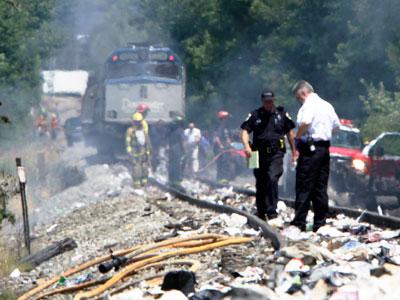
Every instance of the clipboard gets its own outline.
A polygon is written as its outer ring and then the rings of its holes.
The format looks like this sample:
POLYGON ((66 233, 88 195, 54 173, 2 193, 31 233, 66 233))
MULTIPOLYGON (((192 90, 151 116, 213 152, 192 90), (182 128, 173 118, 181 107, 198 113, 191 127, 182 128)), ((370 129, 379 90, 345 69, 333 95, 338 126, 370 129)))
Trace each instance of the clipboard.
POLYGON ((259 152, 257 151, 252 151, 250 156, 247 161, 248 168, 253 169, 258 169, 259 167, 259 152))

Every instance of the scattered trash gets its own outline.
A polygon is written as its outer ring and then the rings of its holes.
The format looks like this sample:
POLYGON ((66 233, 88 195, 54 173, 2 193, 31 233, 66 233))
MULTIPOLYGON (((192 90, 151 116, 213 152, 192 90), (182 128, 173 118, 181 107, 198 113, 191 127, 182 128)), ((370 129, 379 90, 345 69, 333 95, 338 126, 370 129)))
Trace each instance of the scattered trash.
POLYGON ((310 271, 310 267, 303 264, 305 263, 300 259, 298 258, 294 258, 290 260, 287 265, 286 265, 284 270, 289 273, 298 273, 296 272, 304 273, 310 271))
POLYGON ((294 226, 288 226, 288 227, 282 230, 281 234, 288 239, 294 241, 298 241, 310 239, 309 238, 312 233, 308 232, 302 232, 298 227, 294 226))
POLYGON ((244 284, 249 283, 259 283, 263 280, 264 276, 264 270, 261 269, 257 267, 248 267, 243 271, 238 273, 240 277, 235 278, 234 283, 244 284))
POLYGON ((166 292, 161 296, 160 300, 186 300, 188 299, 181 291, 177 290, 171 290, 166 292))
POLYGON ((54 224, 50 226, 46 231, 47 233, 51 233, 56 227, 57 229, 58 224, 54 224))
POLYGON ((331 296, 330 300, 359 300, 359 295, 358 290, 356 287, 352 286, 345 286, 340 288, 331 296))
POLYGON ((320 227, 317 232, 320 235, 332 238, 343 237, 348 236, 351 234, 349 233, 340 231, 334 227, 327 225, 320 227))
POLYGON ((224 214, 222 214, 219 216, 225 223, 227 227, 231 227, 240 228, 244 226, 247 222, 247 218, 238 214, 234 213, 230 215, 224 214))
POLYGON ((19 269, 18 268, 14 269, 10 274, 9 277, 13 278, 17 278, 21 276, 21 273, 19 269))
POLYGON ((195 274, 192 272, 184 270, 180 270, 178 271, 174 271, 168 272, 165 276, 162 284, 161 289, 165 291, 174 290, 178 290, 182 292, 184 293, 182 294, 188 295, 195 292, 195 288, 194 287, 196 283, 196 281, 195 274))

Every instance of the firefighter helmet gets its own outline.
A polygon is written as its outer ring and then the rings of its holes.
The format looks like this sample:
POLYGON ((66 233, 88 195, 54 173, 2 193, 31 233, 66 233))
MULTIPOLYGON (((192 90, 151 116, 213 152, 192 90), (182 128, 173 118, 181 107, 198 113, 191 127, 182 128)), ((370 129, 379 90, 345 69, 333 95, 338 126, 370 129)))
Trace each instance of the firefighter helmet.
POLYGON ((230 116, 229 112, 225 111, 222 111, 222 110, 218 112, 217 115, 219 119, 225 119, 229 117, 230 116))
POLYGON ((143 115, 139 112, 135 112, 132 116, 132 120, 135 122, 142 122, 144 118, 143 119, 143 115))
POLYGON ((140 113, 144 113, 150 110, 149 106, 147 104, 141 103, 139 104, 138 105, 136 109, 136 111, 140 113))

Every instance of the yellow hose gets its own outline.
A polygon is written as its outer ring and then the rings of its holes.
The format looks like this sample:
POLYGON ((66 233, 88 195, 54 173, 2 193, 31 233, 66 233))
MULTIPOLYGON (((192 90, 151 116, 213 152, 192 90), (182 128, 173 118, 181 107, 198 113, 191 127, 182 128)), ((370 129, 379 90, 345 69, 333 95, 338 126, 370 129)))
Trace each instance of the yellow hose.
MULTIPOLYGON (((112 253, 116 256, 120 256, 129 254, 130 258, 144 253, 150 252, 155 249, 169 246, 175 243, 190 242, 188 241, 207 239, 217 239, 223 237, 223 235, 213 234, 203 234, 189 237, 181 238, 176 238, 148 245, 141 245, 118 251, 112 253)), ((60 275, 55 276, 24 294, 19 297, 18 300, 26 300, 35 295, 54 284, 62 277, 60 276, 67 277, 73 275, 95 265, 99 264, 105 261, 110 259, 110 255, 106 255, 94 259, 64 272, 60 275)))
POLYGON ((210 244, 197 247, 173 251, 161 254, 157 256, 129 265, 114 276, 104 284, 90 291, 77 294, 74 298, 74 300, 80 300, 88 298, 94 297, 105 291, 114 285, 125 277, 135 272, 140 268, 150 264, 164 260, 175 256, 179 256, 198 253, 230 245, 236 244, 247 243, 253 240, 250 238, 232 238, 221 241, 215 242, 210 244))

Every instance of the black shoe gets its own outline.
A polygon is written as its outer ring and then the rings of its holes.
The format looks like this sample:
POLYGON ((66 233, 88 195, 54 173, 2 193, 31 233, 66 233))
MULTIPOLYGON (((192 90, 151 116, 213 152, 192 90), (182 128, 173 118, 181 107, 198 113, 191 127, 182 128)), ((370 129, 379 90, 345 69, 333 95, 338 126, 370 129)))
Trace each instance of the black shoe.
POLYGON ((274 219, 278 217, 278 214, 274 213, 276 214, 267 214, 268 220, 274 219))
POLYGON ((256 216, 260 219, 264 221, 266 221, 266 217, 265 214, 263 214, 257 213, 256 216))

